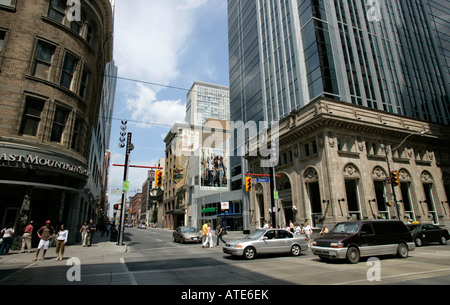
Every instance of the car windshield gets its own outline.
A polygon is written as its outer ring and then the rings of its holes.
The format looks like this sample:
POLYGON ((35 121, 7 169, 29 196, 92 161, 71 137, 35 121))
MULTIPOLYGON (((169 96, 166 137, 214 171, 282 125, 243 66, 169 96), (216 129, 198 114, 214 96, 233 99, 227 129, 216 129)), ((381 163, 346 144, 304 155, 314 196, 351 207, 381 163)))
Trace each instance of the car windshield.
POLYGON ((193 227, 182 227, 181 230, 181 232, 187 233, 192 232, 196 232, 196 229, 193 227))
POLYGON ((248 239, 250 239, 255 240, 260 238, 266 231, 267 230, 259 230, 254 233, 246 237, 248 239))
POLYGON ((347 233, 352 234, 357 233, 358 230, 360 226, 360 223, 350 222, 346 222, 344 223, 338 223, 333 230, 332 233, 347 233))

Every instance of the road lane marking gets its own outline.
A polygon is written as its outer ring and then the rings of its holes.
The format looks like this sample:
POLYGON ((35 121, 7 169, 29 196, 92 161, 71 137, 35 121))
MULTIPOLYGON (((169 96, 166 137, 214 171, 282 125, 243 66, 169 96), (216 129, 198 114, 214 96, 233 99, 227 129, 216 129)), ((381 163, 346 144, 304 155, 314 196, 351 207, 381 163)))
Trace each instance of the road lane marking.
POLYGON ((127 274, 129 277, 132 285, 137 285, 137 282, 136 281, 133 273, 129 271, 128 267, 127 267, 123 257, 121 257, 120 260, 121 263, 124 268, 125 268, 126 272, 123 274, 127 274))

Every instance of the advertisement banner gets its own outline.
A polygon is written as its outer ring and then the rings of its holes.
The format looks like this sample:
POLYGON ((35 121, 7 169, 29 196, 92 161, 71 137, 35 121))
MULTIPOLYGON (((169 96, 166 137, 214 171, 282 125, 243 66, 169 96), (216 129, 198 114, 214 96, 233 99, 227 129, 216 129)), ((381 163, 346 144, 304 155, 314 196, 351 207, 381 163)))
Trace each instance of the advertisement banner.
POLYGON ((225 149, 204 148, 204 147, 200 149, 200 189, 203 190, 228 191, 229 181, 229 157, 225 149))

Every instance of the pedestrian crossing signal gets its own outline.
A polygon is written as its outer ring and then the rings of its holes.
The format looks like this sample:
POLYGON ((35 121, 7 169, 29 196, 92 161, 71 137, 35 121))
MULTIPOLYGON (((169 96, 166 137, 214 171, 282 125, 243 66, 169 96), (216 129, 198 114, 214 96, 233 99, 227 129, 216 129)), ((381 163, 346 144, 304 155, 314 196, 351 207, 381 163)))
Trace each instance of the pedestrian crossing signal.
POLYGON ((162 187, 162 183, 163 173, 162 171, 156 171, 155 180, 155 187, 162 187))
POLYGON ((250 192, 251 190, 252 192, 252 178, 250 177, 246 177, 246 191, 250 192))

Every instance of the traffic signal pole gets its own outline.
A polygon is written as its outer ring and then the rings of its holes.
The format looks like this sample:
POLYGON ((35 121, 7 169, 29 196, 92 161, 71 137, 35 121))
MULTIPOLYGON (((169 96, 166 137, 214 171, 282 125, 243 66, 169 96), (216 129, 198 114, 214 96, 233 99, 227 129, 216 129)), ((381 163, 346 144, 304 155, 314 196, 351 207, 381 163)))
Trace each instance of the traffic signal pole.
MULTIPOLYGON (((391 180, 390 183, 394 201, 395 209, 396 207, 397 216, 398 220, 402 220, 400 218, 400 208, 397 201, 394 184, 393 183, 391 180)), ((389 151, 386 145, 384 148, 385 155, 385 159, 387 163, 388 170, 389 176, 391 173, 390 163, 389 160, 389 151)), ((389 178, 390 180, 390 177, 389 178)))
MULTIPOLYGON (((125 216, 124 218, 125 206, 125 202, 127 191, 123 190, 122 195, 120 214, 119 232, 118 241, 117 245, 123 245, 124 226, 125 216)), ((131 143, 132 133, 128 131, 127 138, 127 142, 125 160, 124 170, 123 181, 127 181, 128 177, 129 160, 129 156, 131 151, 133 148, 133 144, 131 143)))

